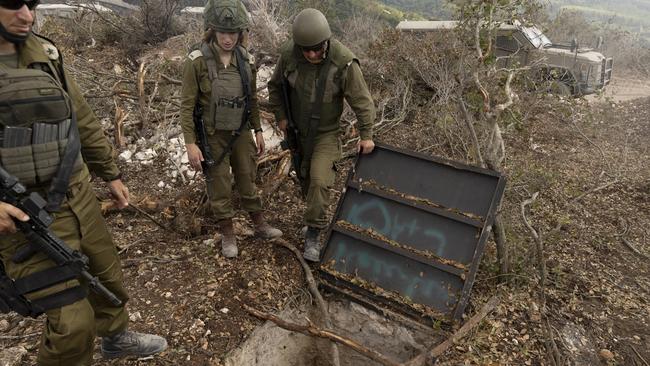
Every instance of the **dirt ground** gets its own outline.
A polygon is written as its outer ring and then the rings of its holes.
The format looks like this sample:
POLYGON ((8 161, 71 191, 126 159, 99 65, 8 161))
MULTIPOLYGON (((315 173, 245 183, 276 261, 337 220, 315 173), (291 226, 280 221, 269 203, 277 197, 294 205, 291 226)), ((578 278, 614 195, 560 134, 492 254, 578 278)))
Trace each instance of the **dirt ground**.
MULTIPOLYGON (((650 357, 650 231, 650 99, 646 98, 628 100, 566 101, 551 110, 541 108, 518 126, 504 131, 508 150, 505 168, 508 184, 502 209, 513 260, 512 274, 501 278, 497 274, 494 245, 488 244, 467 313, 471 316, 491 295, 500 295, 500 306, 475 330, 439 359, 440 365, 548 365, 544 343, 552 337, 568 365, 646 365, 650 357), (541 236, 548 273, 545 289, 546 310, 540 301, 534 241, 523 222, 520 205, 536 191, 539 196, 526 215, 541 236)), ((203 193, 200 179, 188 183, 172 182, 164 173, 169 167, 166 154, 160 153, 150 165, 120 162, 135 203, 146 208, 162 227, 134 210, 108 212, 106 218, 120 252, 126 285, 132 295, 128 305, 132 329, 165 335, 170 349, 153 359, 106 361, 98 359, 96 365, 219 365, 224 356, 241 344, 261 322, 242 310, 242 303, 273 313, 310 302, 301 268, 291 253, 272 243, 253 237, 246 214, 238 211, 237 229, 241 255, 229 261, 219 254, 219 244, 213 240, 216 224, 195 210, 203 193), (170 188, 158 186, 163 179, 170 188)), ((277 190, 263 198, 270 222, 284 231, 287 240, 301 247, 302 203, 297 186, 288 180, 277 190)), ((21 346, 29 350, 21 364, 33 365, 43 319, 32 320, 10 315, 0 317, 0 347, 21 346)), ((423 120, 411 120, 376 137, 379 141, 425 152, 430 145, 423 120)), ((112 116, 110 101, 92 101, 100 117, 112 116)), ((344 161, 333 195, 338 198, 351 158, 344 161)), ((267 163, 260 168, 259 188, 269 185, 267 173, 275 167, 267 163)), ((111 62, 98 61, 97 69, 111 70, 111 62)), ((96 191, 105 198, 105 191, 100 183, 96 191)), ((91 50, 83 59, 96 59, 91 50)))

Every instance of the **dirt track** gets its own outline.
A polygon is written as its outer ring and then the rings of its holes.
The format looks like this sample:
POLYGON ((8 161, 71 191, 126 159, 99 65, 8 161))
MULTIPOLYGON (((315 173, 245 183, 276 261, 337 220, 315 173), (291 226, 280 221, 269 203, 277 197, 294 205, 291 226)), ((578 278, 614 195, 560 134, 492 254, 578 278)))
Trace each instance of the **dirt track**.
POLYGON ((601 100, 601 98, 610 98, 617 102, 622 102, 650 96, 650 80, 646 80, 620 77, 614 76, 610 85, 605 90, 602 96, 589 96, 587 100, 601 100))

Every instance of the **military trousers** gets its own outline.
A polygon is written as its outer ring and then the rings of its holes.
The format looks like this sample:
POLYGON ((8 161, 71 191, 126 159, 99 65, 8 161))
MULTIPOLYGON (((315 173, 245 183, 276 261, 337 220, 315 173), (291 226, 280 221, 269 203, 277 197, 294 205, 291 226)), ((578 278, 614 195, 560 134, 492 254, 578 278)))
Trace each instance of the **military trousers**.
MULTIPOLYGON (((90 365, 92 361, 95 336, 109 336, 125 330, 129 318, 124 306, 116 307, 102 297, 90 292, 88 297, 74 303, 46 311, 47 321, 43 331, 37 360, 38 365, 55 366, 90 365)), ((89 259, 90 273, 95 276, 124 303, 129 299, 122 282, 122 271, 117 251, 106 226, 95 195, 88 181, 72 186, 67 199, 62 205, 60 212, 56 213, 51 230, 71 248, 83 252, 89 259)), ((26 243, 24 236, 20 233, 0 235, 0 255, 9 276, 13 278, 20 278, 56 266, 45 255, 39 252, 26 261, 18 264, 14 263, 11 259, 17 249, 26 243)), ((27 295, 29 299, 36 299, 79 285, 78 280, 71 280, 27 295)))
MULTIPOLYGON (((232 199, 232 176, 234 175, 236 185, 241 201, 241 207, 248 212, 262 211, 262 204, 255 183, 257 169, 256 158, 256 145, 250 130, 244 130, 234 143, 231 152, 227 154, 221 163, 208 169, 207 184, 210 207, 214 216, 218 220, 232 218, 234 214, 232 199)), ((208 140, 214 160, 218 158, 226 148, 232 136, 232 131, 217 130, 214 134, 208 136, 208 140)))
MULTIPOLYGON (((304 217, 306 226, 322 229, 326 227, 328 223, 326 212, 329 204, 330 196, 329 190, 334 184, 336 175, 335 164, 342 157, 341 144, 337 133, 328 133, 315 136, 312 156, 310 160, 303 159, 301 169, 302 172, 309 172, 306 179, 303 180, 302 185, 306 200, 306 209, 304 217)), ((304 147, 307 141, 302 141, 304 147)))

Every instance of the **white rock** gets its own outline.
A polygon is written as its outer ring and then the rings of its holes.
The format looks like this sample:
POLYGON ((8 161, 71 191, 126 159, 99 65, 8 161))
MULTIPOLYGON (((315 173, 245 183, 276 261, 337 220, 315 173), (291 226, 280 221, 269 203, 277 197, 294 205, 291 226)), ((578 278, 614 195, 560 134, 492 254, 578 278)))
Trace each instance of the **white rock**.
POLYGON ((119 157, 119 158, 128 162, 130 161, 133 154, 130 150, 126 150, 120 154, 119 157))
POLYGON ((10 324, 6 319, 2 319, 1 321, 0 319, 0 333, 5 332, 10 329, 10 324))
POLYGON ((220 312, 224 314, 226 314, 230 311, 229 310, 228 308, 224 308, 220 309, 220 312))
POLYGON ((165 187, 165 183, 164 181, 160 181, 157 185, 159 188, 163 188, 165 187))
POLYGON ((150 160, 154 158, 158 155, 154 149, 149 148, 149 149, 144 150, 139 152, 135 154, 135 158, 138 160, 150 160))
POLYGON ((133 322, 142 321, 142 316, 140 312, 132 312, 134 313, 130 313, 129 318, 130 321, 133 322))

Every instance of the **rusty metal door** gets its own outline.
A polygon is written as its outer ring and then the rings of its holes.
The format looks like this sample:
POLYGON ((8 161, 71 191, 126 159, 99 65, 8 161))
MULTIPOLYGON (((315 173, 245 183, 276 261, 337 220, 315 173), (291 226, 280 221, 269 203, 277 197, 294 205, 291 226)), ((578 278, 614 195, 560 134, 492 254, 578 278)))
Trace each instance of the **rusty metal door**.
POLYGON ((448 320, 459 319, 466 306, 488 235, 505 186, 505 178, 496 172, 427 156, 377 143, 374 153, 360 156, 348 178, 346 187, 327 235, 320 272, 327 286, 336 289, 354 292, 412 316, 428 315, 448 320))

